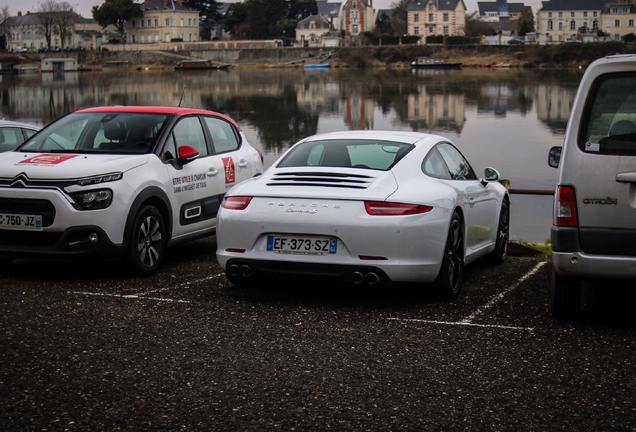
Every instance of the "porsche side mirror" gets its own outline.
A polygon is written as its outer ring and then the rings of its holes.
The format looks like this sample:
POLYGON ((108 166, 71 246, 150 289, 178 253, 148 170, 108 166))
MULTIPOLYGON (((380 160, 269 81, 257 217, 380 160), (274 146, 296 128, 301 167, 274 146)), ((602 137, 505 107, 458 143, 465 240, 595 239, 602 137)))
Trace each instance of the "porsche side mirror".
POLYGON ((495 169, 490 167, 486 167, 484 171, 484 177, 481 182, 484 186, 488 184, 490 182, 498 181, 500 177, 500 176, 499 172, 495 169))

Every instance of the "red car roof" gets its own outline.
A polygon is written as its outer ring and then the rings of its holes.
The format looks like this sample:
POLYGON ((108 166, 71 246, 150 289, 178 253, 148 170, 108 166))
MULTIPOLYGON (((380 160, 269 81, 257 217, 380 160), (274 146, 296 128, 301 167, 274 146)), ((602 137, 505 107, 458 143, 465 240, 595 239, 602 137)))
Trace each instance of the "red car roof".
POLYGON ((239 127, 237 123, 231 118, 226 115, 216 112, 207 110, 191 108, 168 106, 103 106, 76 110, 75 113, 110 113, 114 112, 127 113, 136 113, 159 114, 175 115, 182 116, 195 114, 204 115, 212 115, 224 118, 232 123, 237 127, 239 127))

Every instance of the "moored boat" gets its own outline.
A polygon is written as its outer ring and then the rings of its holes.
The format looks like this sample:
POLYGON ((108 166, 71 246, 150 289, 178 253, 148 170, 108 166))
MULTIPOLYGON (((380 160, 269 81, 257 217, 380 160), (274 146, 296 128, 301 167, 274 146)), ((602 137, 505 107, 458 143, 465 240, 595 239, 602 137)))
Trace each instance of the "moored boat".
POLYGON ((462 63, 448 63, 445 58, 419 57, 411 63, 411 68, 432 69, 457 69, 461 68, 462 63))
POLYGON ((177 63, 174 70, 199 70, 203 69, 216 70, 221 70, 228 69, 230 65, 216 65, 210 61, 205 59, 195 59, 191 60, 182 60, 177 63))

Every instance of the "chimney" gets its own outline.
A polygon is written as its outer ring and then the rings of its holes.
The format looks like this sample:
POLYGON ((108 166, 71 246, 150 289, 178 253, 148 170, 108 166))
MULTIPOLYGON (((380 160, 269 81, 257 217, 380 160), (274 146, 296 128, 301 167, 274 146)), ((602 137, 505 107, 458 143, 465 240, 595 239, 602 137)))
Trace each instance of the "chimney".
POLYGON ((20 11, 18 11, 17 16, 20 17, 22 16, 22 12, 20 11))

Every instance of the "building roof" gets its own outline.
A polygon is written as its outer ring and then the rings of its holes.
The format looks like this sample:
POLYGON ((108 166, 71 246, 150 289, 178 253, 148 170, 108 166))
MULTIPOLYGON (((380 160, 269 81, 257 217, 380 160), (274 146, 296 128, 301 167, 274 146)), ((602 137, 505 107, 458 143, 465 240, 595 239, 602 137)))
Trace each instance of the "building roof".
POLYGON ((509 3, 505 0, 495 0, 497 1, 478 2, 478 6, 480 15, 484 15, 488 12, 507 13, 520 13, 523 8, 525 7, 525 3, 509 3))
MULTIPOLYGON (((27 14, 7 18, 7 24, 9 27, 18 26, 39 26, 40 24, 38 17, 39 13, 32 13, 28 12, 27 14)), ((76 13, 73 13, 73 24, 94 24, 97 22, 93 19, 87 19, 76 13)), ((51 12, 54 13, 68 13, 66 12, 51 12)))
POLYGON ((194 11, 194 9, 184 6, 179 1, 175 0, 145 0, 144 3, 140 4, 142 11, 159 10, 164 10, 187 11, 194 11))
POLYGON ((436 10, 447 10, 452 11, 456 10, 460 2, 463 2, 463 0, 411 0, 407 7, 407 11, 417 11, 424 10, 429 1, 432 1, 435 5, 436 10))
POLYGON ((315 29, 330 29, 330 22, 322 16, 318 15, 310 15, 310 16, 298 22, 296 28, 299 29, 306 29, 310 28, 310 23, 313 22, 315 23, 315 29))
POLYGON ((563 11, 586 10, 602 10, 604 7, 606 2, 603 0, 551 0, 549 1, 543 1, 541 11, 563 11))

